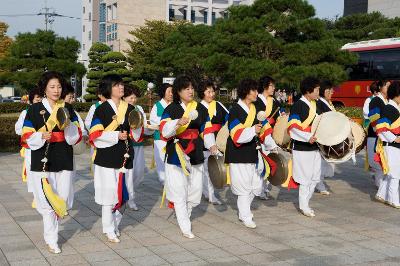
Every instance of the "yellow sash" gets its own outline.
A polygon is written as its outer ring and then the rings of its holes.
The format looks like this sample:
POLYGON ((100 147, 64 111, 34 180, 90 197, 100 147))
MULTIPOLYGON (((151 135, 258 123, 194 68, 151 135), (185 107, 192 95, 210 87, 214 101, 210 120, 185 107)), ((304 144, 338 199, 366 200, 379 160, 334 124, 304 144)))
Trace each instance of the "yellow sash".
POLYGON ((210 123, 211 121, 211 120, 216 113, 216 106, 217 102, 215 100, 211 102, 210 103, 208 109, 209 119, 210 117, 210 123))
POLYGON ((377 143, 376 148, 376 152, 379 156, 381 161, 381 164, 383 172, 385 175, 388 174, 389 170, 388 162, 386 154, 384 149, 382 140, 379 137, 377 143))
POLYGON ((48 130, 51 131, 54 129, 57 124, 57 113, 58 109, 64 107, 65 105, 64 101, 60 100, 58 101, 57 101, 48 119, 47 120, 45 125, 38 130, 38 132, 46 132, 46 125, 47 125, 48 130))
MULTIPOLYGON (((115 131, 124 120, 128 107, 128 103, 124 101, 121 100, 117 110, 116 119, 112 119, 114 120, 103 130, 106 131, 115 131)), ((96 156, 97 150, 95 147, 94 150, 92 157, 92 162, 94 162, 96 156)))
MULTIPOLYGON (((188 118, 191 111, 196 110, 197 106, 197 102, 195 101, 191 101, 188 105, 183 115, 183 117, 184 117, 188 118)), ((186 130, 190 123, 186 123, 188 124, 179 127, 176 131, 176 135, 178 135, 182 133, 186 130)))
POLYGON ((305 129, 310 126, 314 119, 316 115, 316 102, 313 100, 310 102, 311 104, 308 117, 307 118, 301 125, 303 129, 305 129))
POLYGON ((291 177, 292 177, 293 173, 292 175, 293 169, 293 162, 291 158, 288 162, 288 175, 286 181, 280 186, 287 188, 291 177))
MULTIPOLYGON (((244 124, 244 127, 247 128, 251 127, 253 123, 256 116, 256 109, 254 104, 252 102, 250 105, 249 112, 244 124)), ((228 185, 231 184, 231 179, 230 175, 229 164, 226 164, 227 178, 227 183, 228 185)))
POLYGON ((267 100, 267 104, 265 112, 267 117, 270 117, 272 111, 273 105, 273 97, 267 97, 266 100, 267 100))

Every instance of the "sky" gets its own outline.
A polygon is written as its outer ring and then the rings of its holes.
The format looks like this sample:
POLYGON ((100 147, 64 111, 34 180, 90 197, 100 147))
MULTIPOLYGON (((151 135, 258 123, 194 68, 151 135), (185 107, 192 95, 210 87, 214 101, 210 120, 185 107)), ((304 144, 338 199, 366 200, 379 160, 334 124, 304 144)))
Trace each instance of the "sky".
MULTIPOLYGON (((20 32, 25 32, 27 31, 34 32, 38 29, 45 29, 44 16, 25 16, 13 17, 1 16, 4 15, 37 14, 41 12, 41 9, 45 7, 45 0, 0 0, 0 21, 6 22, 9 26, 7 34, 12 37, 16 35, 20 32)), ((79 41, 81 38, 81 21, 78 19, 73 19, 56 17, 54 22, 52 25, 52 29, 59 35, 73 37, 79 41)), ((333 18, 337 15, 341 16, 343 13, 343 0, 308 0, 316 9, 317 16, 321 18, 333 18)), ((83 0, 47 0, 47 7, 54 8, 57 14, 80 18, 82 9, 81 2, 83 0)))

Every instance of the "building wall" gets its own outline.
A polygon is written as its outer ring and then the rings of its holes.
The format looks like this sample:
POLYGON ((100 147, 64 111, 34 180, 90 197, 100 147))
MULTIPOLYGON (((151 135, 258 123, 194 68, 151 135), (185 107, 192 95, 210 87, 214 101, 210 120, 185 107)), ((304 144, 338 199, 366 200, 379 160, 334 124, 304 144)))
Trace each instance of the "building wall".
POLYGON ((400 17, 400 1, 398 0, 369 0, 368 3, 368 10, 369 14, 371 12, 378 11, 389 18, 400 17))
POLYGON ((368 0, 344 0, 344 16, 350 15, 358 13, 367 13, 368 11, 368 0))
POLYGON ((107 39, 106 43, 111 46, 114 51, 119 51, 123 52, 127 50, 129 46, 126 40, 133 38, 128 32, 145 24, 145 20, 165 20, 166 0, 160 0, 106 0, 107 8, 107 39), (116 8, 112 8, 116 6, 116 8))

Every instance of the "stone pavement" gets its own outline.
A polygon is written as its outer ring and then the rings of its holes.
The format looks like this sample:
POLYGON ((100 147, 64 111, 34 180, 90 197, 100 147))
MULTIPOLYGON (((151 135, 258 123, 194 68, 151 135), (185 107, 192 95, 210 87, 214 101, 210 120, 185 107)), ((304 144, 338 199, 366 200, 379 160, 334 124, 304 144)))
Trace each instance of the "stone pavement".
MULTIPOLYGON (((266 201, 255 200, 252 205, 257 226, 255 230, 244 228, 237 219, 235 199, 229 189, 219 192, 221 198, 226 204, 222 206, 212 206, 203 201, 193 214, 193 231, 197 238, 190 240, 182 237, 172 211, 166 208, 160 209, 161 188, 154 172, 148 173, 139 189, 137 201, 140 211, 126 210, 121 226, 122 232, 121 243, 117 244, 108 243, 101 230, 101 209, 94 201, 93 180, 88 170, 88 155, 82 155, 77 158, 77 175, 74 207, 69 216, 62 220, 60 228, 60 244, 63 252, 59 255, 49 254, 43 241, 41 216, 30 205, 33 196, 26 192, 26 186, 20 180, 21 159, 15 154, 0 154, 0 265, 146 265, 266 265, 400 265, 400 211, 373 201, 375 190, 369 177, 362 169, 363 164, 360 156, 357 166, 353 166, 351 162, 339 166, 336 177, 326 180, 332 194, 328 196, 314 195, 310 203, 318 215, 313 219, 302 216, 297 209, 297 191, 274 188, 272 194, 274 199, 266 201)), ((151 151, 146 147, 146 158, 150 164, 151 151)))

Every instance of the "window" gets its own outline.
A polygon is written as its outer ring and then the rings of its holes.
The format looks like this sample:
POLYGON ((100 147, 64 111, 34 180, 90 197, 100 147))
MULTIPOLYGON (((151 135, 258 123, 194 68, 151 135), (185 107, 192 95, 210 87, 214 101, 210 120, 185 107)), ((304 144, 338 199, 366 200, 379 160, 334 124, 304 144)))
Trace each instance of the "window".
POLYGON ((107 28, 107 33, 111 32, 111 25, 108 25, 107 28))
POLYGON ((89 0, 89 3, 91 3, 91 0, 89 0))
POLYGON ((187 10, 185 9, 183 9, 183 19, 186 20, 187 20, 187 10))
POLYGON ((194 23, 196 19, 195 16, 195 10, 191 10, 191 22, 194 23))
POLYGON ((347 73, 348 71, 351 80, 358 80, 391 79, 396 79, 400 78, 400 49, 389 49, 385 50, 367 51, 358 52, 359 58, 358 64, 347 68, 347 73))
POLYGON ((85 44, 83 44, 82 47, 83 50, 85 50, 85 44))
POLYGON ((204 19, 203 21, 206 25, 208 21, 208 11, 204 11, 204 19))
POLYGON ((93 20, 91 18, 91 12, 89 12, 89 17, 88 15, 89 21, 93 20))
POLYGON ((114 24, 114 30, 117 31, 117 24, 114 24))
POLYGON ((214 25, 216 20, 216 13, 214 12, 212 12, 212 25, 214 25))
POLYGON ((113 21, 115 19, 117 19, 117 3, 114 3, 112 6, 112 17, 113 21))
POLYGON ((169 11, 169 21, 173 21, 175 18, 175 10, 172 8, 170 8, 169 11))
POLYGON ((99 22, 105 22, 106 20, 106 5, 107 4, 104 3, 100 4, 99 11, 99 22))
POLYGON ((83 7, 83 14, 85 14, 85 7, 83 7))
POLYGON ((99 26, 99 41, 102 42, 106 42, 106 25, 103 23, 102 22, 99 26))
POLYGON ((107 7, 107 21, 111 21, 112 19, 112 6, 110 5, 108 6, 107 7))
POLYGON ((83 25, 83 27, 82 31, 85 32, 85 25, 83 25))
POLYGON ((224 19, 228 19, 229 15, 227 11, 226 11, 223 13, 224 19))
POLYGON ((115 38, 117 41, 117 32, 115 32, 115 38))
POLYGON ((88 33, 88 39, 90 42, 92 37, 92 33, 90 30, 88 33))

